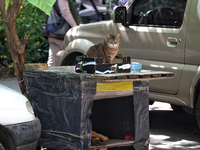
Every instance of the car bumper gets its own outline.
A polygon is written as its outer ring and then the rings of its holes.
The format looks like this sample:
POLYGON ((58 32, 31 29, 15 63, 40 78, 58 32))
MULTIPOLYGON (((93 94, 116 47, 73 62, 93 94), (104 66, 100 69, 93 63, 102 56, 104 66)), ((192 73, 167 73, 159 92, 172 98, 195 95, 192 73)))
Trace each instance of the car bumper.
POLYGON ((8 149, 27 150, 34 150, 37 148, 37 144, 41 134, 41 127, 40 120, 37 118, 35 118, 35 120, 28 122, 17 124, 12 125, 0 126, 0 141, 4 146, 4 147, 8 149))

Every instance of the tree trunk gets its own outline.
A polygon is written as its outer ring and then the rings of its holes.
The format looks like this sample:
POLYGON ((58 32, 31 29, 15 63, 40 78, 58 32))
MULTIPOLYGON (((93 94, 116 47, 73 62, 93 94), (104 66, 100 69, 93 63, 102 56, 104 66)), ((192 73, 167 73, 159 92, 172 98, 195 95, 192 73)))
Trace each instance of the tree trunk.
POLYGON ((21 42, 17 34, 16 24, 16 20, 23 0, 14 0, 12 7, 10 4, 6 12, 5 7, 5 0, 0 0, 0 10, 2 14, 3 19, 4 27, 5 33, 10 50, 13 61, 15 72, 17 76, 19 84, 19 86, 23 95, 27 96, 26 88, 25 84, 23 80, 23 71, 25 67, 24 66, 26 62, 25 49, 27 43, 29 38, 29 35, 24 37, 23 41, 21 42))

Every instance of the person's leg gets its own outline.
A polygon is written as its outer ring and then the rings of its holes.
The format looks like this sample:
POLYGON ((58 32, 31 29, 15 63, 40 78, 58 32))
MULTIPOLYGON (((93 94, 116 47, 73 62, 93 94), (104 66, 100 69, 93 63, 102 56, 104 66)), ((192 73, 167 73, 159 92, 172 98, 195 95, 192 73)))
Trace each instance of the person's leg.
POLYGON ((49 54, 47 63, 49 67, 55 66, 55 59, 56 55, 59 51, 63 49, 63 41, 48 37, 50 38, 48 38, 49 42, 49 54))

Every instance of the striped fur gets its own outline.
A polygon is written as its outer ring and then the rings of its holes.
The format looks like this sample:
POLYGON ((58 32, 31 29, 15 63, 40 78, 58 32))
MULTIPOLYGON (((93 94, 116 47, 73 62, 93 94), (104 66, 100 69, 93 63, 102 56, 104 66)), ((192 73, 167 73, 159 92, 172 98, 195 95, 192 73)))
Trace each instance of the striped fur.
POLYGON ((108 64, 112 63, 113 58, 114 59, 118 52, 118 48, 120 43, 120 34, 116 35, 116 36, 109 34, 108 33, 107 38, 104 42, 90 47, 87 53, 85 54, 89 57, 94 57, 103 58, 103 63, 107 63, 108 64))

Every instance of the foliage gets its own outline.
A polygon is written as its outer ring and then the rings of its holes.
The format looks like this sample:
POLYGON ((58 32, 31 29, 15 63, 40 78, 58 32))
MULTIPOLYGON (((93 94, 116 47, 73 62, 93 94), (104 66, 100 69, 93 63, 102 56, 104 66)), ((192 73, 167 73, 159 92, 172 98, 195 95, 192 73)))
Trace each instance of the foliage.
MULTIPOLYGON (((7 11, 8 5, 9 7, 9 2, 10 0, 5 0, 5 4, 6 4, 5 8, 7 11)), ((13 1, 11 0, 11 4, 12 6, 13 1)))
MULTIPOLYGON (((8 46, 7 42, 6 42, 7 40, 5 36, 4 27, 3 25, 0 25, 0 36, 1 34, 0 39, 0 67, 4 66, 5 67, 9 64, 11 64, 12 60, 12 59, 8 46)), ((1 13, 0 11, 0 18, 2 18, 1 13)))
POLYGON ((113 14, 113 11, 114 7, 119 6, 124 6, 124 4, 129 0, 106 0, 106 5, 108 9, 108 12, 109 10, 110 14, 113 14))
MULTIPOLYGON (((39 0, 24 0, 20 9, 16 23, 17 28, 17 32, 20 39, 21 41, 24 37, 24 35, 26 35, 30 34, 30 37, 25 50, 26 55, 27 59, 27 63, 46 63, 48 58, 48 50, 49 48, 48 41, 42 37, 42 28, 44 20, 46 16, 46 15, 43 11, 38 8, 37 9, 38 5, 48 5, 46 4, 52 1, 52 0, 45 1, 39 0), (34 6, 34 5, 30 4, 33 3, 37 6, 37 7, 34 6)), ((0 24, 0 67, 4 66, 5 67, 9 66, 13 66, 12 59, 5 35, 4 28, 3 24, 0 24)), ((112 16, 113 7, 118 6, 124 5, 127 0, 106 0, 106 5, 108 9, 112 16)), ((80 10, 79 5, 79 4, 74 2, 74 0, 70 0, 78 11, 80 10)), ((0 14, 0 18, 2 18, 1 13, 0 14)), ((80 18, 79 16, 79 20, 81 24, 80 18)))
MULTIPOLYGON (((28 2, 37 7, 41 10, 43 11, 48 15, 50 15, 51 8, 53 4, 54 4, 56 0, 28 0, 28 2)), ((10 3, 12 6, 13 2, 12 0, 5 0, 5 5, 6 3, 5 9, 7 10, 10 3)))
POLYGON ((69 0, 74 4, 72 5, 76 8, 74 9, 77 10, 77 13, 80 25, 82 23, 80 15, 78 13, 80 9, 80 4, 75 2, 75 0, 69 0))
MULTIPOLYGON (((12 58, 9 51, 8 51, 6 47, 8 45, 3 45, 5 44, 4 39, 2 41, 2 35, 0 38, 0 67, 3 66, 7 66, 8 63, 12 62, 12 58)), ((0 30, 0 34, 3 35, 3 34, 0 30)), ((4 37, 5 39, 5 36, 4 37)))
POLYGON ((47 148, 43 148, 41 145, 41 150, 47 150, 47 148))
POLYGON ((30 33, 30 37, 25 51, 27 59, 27 63, 36 63, 40 62, 44 63, 47 61, 48 53, 48 41, 42 37, 42 28, 44 20, 46 16, 41 10, 32 5, 28 2, 25 0, 23 3, 18 16, 17 21, 17 32, 21 40, 23 39, 24 35, 29 35, 30 33))
MULTIPOLYGON (((39 9, 31 4, 26 0, 24 0, 20 9, 17 19, 16 23, 17 31, 19 37, 21 41, 23 40, 24 36, 30 34, 30 37, 25 50, 26 55, 27 59, 27 63, 37 63, 42 62, 40 63, 45 63, 47 62, 48 54, 48 41, 42 37, 42 28, 44 20, 46 16, 44 12, 39 9)), ((3 24, 0 24, 0 35, 1 33, 0 42, 0 67, 3 66, 7 66, 11 64, 12 64, 12 59, 5 35, 4 31, 4 27, 3 24)), ((0 18, 2 18, 1 14, 0 13, 0 18)))
POLYGON ((44 11, 46 14, 50 16, 51 7, 52 7, 56 0, 28 0, 28 2, 39 8, 39 9, 44 11))

